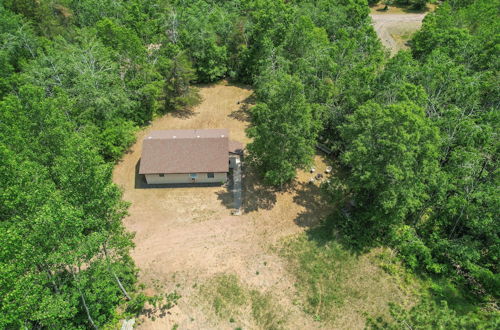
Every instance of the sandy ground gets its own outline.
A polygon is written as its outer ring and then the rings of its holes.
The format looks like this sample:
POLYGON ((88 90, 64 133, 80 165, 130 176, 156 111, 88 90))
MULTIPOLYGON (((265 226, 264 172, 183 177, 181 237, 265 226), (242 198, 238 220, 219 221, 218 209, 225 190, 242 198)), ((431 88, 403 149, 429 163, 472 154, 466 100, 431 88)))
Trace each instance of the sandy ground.
MULTIPOLYGON (((169 292, 175 289, 182 297, 177 306, 164 315, 157 315, 155 320, 145 317, 139 321, 141 329, 169 329, 176 323, 180 329, 216 329, 235 328, 227 324, 219 324, 204 313, 196 296, 199 284, 218 273, 232 273, 238 275, 243 282, 264 292, 271 291, 282 306, 289 312, 288 328, 318 328, 319 325, 292 303, 290 297, 293 293, 293 278, 287 273, 284 261, 271 251, 271 246, 282 238, 302 231, 322 219, 329 211, 325 203, 321 200, 318 186, 306 183, 312 174, 300 172, 298 180, 292 189, 279 193, 260 186, 252 174, 244 169, 243 186, 243 216, 231 216, 232 196, 225 187, 147 188, 137 171, 143 137, 150 131, 161 129, 228 128, 232 139, 245 143, 250 142, 244 132, 248 124, 245 100, 251 96, 252 91, 246 87, 221 84, 201 87, 200 93, 204 101, 192 111, 167 115, 156 120, 146 129, 138 133, 137 141, 114 170, 114 182, 123 188, 125 200, 131 202, 128 216, 124 221, 126 228, 135 233, 135 248, 131 254, 140 270, 140 281, 146 285, 152 293, 169 292)), ((325 159, 319 155, 315 159, 317 171, 321 172, 326 168, 325 159)), ((249 323, 243 324, 246 329, 254 327, 249 323)))
POLYGON ((372 11, 371 15, 374 28, 382 43, 386 47, 390 50, 392 56, 396 54, 400 50, 406 48, 404 41, 405 38, 401 38, 401 36, 408 36, 412 34, 421 27, 423 18, 425 17, 426 13, 420 13, 416 14, 412 13, 399 13, 395 14, 391 13, 381 13, 372 11))

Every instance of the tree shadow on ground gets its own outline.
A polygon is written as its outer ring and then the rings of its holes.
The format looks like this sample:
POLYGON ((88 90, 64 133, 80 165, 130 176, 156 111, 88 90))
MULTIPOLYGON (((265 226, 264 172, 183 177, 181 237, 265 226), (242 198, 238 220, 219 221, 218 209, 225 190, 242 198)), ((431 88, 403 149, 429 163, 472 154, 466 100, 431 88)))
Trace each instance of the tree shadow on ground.
POLYGON ((250 120, 250 116, 249 109, 254 103, 255 105, 255 98, 254 94, 253 94, 248 97, 242 101, 238 102, 240 106, 238 109, 230 113, 229 116, 230 118, 235 119, 239 121, 245 122, 249 122, 250 120))
POLYGON ((224 79, 214 82, 202 83, 198 83, 194 85, 197 88, 209 88, 217 86, 217 85, 232 86, 249 91, 253 91, 253 90, 252 86, 247 84, 241 83, 235 81, 231 81, 226 79, 224 79))
MULTIPOLYGON (((250 165, 246 166, 244 162, 242 162, 242 211, 245 213, 261 210, 269 210, 273 208, 277 200, 276 196, 277 190, 262 183, 261 178, 256 169, 250 165)), ((216 192, 218 198, 224 206, 230 209, 234 209, 234 196, 233 189, 234 189, 232 168, 228 174, 227 189, 216 192)))
POLYGON ((346 203, 346 196, 338 195, 331 190, 339 176, 343 176, 342 169, 334 162, 327 162, 334 169, 328 178, 319 185, 315 182, 311 183, 302 183, 294 197, 294 202, 304 207, 303 211, 299 213, 294 221, 299 226, 307 228, 305 232, 308 239, 315 242, 318 246, 322 246, 332 241, 338 242, 345 249, 356 255, 364 253, 373 247, 374 240, 371 232, 361 229, 355 219, 356 216, 353 211, 350 203, 346 203))
MULTIPOLYGON (((249 91, 253 91, 253 90, 252 86, 247 84, 238 82, 233 80, 222 80, 221 82, 215 83, 216 84, 220 84, 220 83, 224 84, 228 86, 232 86, 237 87, 241 89, 244 89, 249 91)), ((213 85, 215 84, 213 83, 211 84, 207 84, 207 86, 213 85)))
MULTIPOLYGON (((370 249, 373 245, 372 232, 364 237, 361 228, 357 227, 356 216, 347 196, 345 196, 341 177, 342 178, 346 175, 345 170, 335 158, 318 153, 322 156, 326 166, 332 166, 330 174, 322 173, 321 184, 316 181, 300 183, 296 190, 296 194, 293 199, 296 204, 303 206, 304 210, 300 212, 294 220, 297 225, 306 228, 305 234, 309 240, 314 241, 320 246, 324 245, 332 241, 336 241, 346 249, 353 253, 359 254, 370 249)), ((321 173, 317 171, 316 175, 321 173)))
POLYGON ((356 214, 346 211, 345 206, 339 205, 334 208, 319 224, 308 229, 306 233, 308 240, 315 241, 318 246, 322 246, 332 241, 336 241, 346 250, 356 255, 360 255, 365 253, 376 247, 380 246, 381 243, 377 236, 376 232, 372 231, 361 223, 356 221, 356 214))
POLYGON ((242 197, 243 201, 242 206, 244 212, 246 213, 261 210, 269 210, 273 208, 276 203, 277 199, 276 195, 277 191, 273 188, 263 184, 257 170, 252 166, 243 166, 242 177, 242 197))
POLYGON ((383 4, 379 3, 374 5, 368 6, 378 12, 385 12, 388 14, 399 14, 403 13, 412 14, 420 14, 434 11, 435 8, 433 4, 428 4, 424 7, 420 9, 414 9, 411 5, 405 4, 400 4, 394 3, 396 4, 388 5, 387 7, 383 4), (400 12, 397 11, 400 10, 400 12))
POLYGON ((332 208, 325 193, 317 183, 296 183, 296 194, 293 198, 293 201, 297 204, 302 206, 306 209, 299 213, 297 217, 293 220, 299 227, 305 227, 309 228, 317 225, 331 212, 332 208))
POLYGON ((182 119, 188 119, 198 114, 200 112, 196 112, 192 110, 194 109, 188 108, 184 109, 172 111, 169 113, 174 117, 182 119))
POLYGON ((362 255, 366 253, 375 246, 368 244, 364 244, 362 240, 361 241, 357 239, 353 240, 351 236, 345 234, 341 226, 339 226, 340 221, 345 220, 341 217, 338 217, 338 212, 334 211, 322 219, 320 219, 306 230, 305 233, 307 240, 314 242, 318 247, 322 247, 334 242, 338 243, 343 249, 356 256, 362 255))

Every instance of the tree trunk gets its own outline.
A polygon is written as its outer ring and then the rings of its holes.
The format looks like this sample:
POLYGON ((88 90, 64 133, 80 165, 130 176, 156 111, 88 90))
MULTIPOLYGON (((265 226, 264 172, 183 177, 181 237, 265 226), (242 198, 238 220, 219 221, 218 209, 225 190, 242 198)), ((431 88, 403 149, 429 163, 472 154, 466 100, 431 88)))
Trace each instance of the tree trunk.
POLYGON ((131 298, 123 286, 121 282, 118 277, 112 269, 109 260, 106 246, 104 243, 103 248, 105 256, 109 271, 111 272, 115 279, 119 287, 126 298, 127 300, 131 300, 131 298))
POLYGON ((98 328, 95 324, 91 316, 82 291, 81 291, 79 283, 72 269, 71 268, 71 272, 75 281, 75 284, 80 294, 81 299, 89 321, 92 326, 94 329, 98 329, 98 328))

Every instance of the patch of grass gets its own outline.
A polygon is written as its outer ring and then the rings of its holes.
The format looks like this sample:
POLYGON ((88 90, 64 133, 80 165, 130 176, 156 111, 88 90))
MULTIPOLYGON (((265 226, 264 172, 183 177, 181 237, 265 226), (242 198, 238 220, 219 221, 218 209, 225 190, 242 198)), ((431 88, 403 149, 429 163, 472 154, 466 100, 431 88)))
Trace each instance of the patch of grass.
POLYGON ((415 30, 412 29, 408 31, 406 31, 390 33, 394 40, 396 41, 398 49, 400 50, 409 48, 408 43, 408 42, 413 36, 417 30, 417 28, 413 29, 415 30))
POLYGON ((253 289, 250 293, 252 310, 252 315, 255 321, 262 329, 275 330, 282 329, 286 320, 283 311, 279 307, 273 300, 273 297, 269 293, 263 294, 253 289))
POLYGON ((236 275, 221 274, 216 276, 208 281, 200 288, 201 297, 208 302, 210 307, 221 320, 228 319, 230 323, 236 322, 235 316, 248 315, 259 328, 271 330, 275 330, 282 329, 286 320, 284 312, 280 306, 273 301, 273 296, 269 293, 263 294, 257 290, 246 287, 241 283, 236 275))
POLYGON ((339 307, 343 305, 347 296, 357 295, 355 291, 345 285, 349 276, 354 270, 356 263, 356 258, 350 253, 342 248, 341 245, 333 241, 321 245, 316 241, 310 240, 304 235, 297 237, 286 242, 281 252, 291 263, 291 269, 297 279, 297 289, 304 301, 304 308, 307 313, 314 315, 316 319, 329 319, 334 317, 331 312, 332 308, 339 307))
POLYGON ((247 294, 241 285, 236 275, 229 275, 223 274, 215 277, 202 286, 201 289, 202 295, 209 299, 216 315, 222 318, 226 318, 234 314, 238 314, 239 309, 244 306, 247 301, 247 294))
POLYGON ((327 221, 321 225, 311 229, 304 233, 286 240, 280 245, 279 254, 287 260, 289 270, 295 277, 296 299, 295 304, 300 306, 317 321, 325 322, 329 328, 365 328, 367 318, 381 315, 389 316, 389 303, 398 304, 406 308, 412 306, 418 301, 419 293, 422 289, 422 282, 412 273, 407 274, 402 266, 390 249, 382 248, 375 248, 365 251, 353 249, 335 236, 331 222, 327 221))
POLYGON ((398 284, 400 288, 410 294, 424 298, 428 297, 434 300, 439 305, 442 300, 446 301, 449 308, 455 311, 459 315, 463 315, 477 310, 477 305, 473 297, 467 295, 467 290, 462 288, 447 277, 430 277, 425 274, 418 276, 410 270, 402 265, 395 254, 390 249, 386 249, 376 255, 374 260, 378 261, 379 267, 389 274, 398 284), (416 281, 419 281, 418 291, 415 291, 416 287, 411 285, 416 281))

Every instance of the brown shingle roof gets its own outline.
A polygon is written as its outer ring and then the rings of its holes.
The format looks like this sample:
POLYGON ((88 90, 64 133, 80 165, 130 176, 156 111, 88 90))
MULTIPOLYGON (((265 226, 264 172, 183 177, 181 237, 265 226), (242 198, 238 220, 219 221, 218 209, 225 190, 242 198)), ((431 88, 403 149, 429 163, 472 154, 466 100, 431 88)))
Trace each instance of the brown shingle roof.
POLYGON ((202 129, 198 130, 169 130, 153 131, 144 139, 139 171, 140 174, 173 173, 194 173, 217 172, 228 172, 228 152, 229 148, 228 131, 225 129, 202 129))

